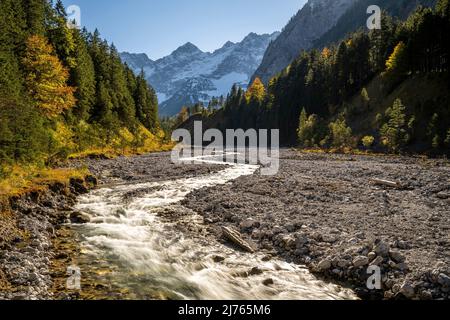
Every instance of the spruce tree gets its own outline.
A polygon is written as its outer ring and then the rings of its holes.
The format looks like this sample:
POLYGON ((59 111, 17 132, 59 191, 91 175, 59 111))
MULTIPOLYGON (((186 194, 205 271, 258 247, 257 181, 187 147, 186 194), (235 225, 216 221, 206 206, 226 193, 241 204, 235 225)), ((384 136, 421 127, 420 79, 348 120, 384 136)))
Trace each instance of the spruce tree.
POLYGON ((59 59, 63 62, 65 66, 71 69, 75 68, 76 64, 76 50, 78 49, 75 42, 74 35, 77 31, 77 30, 72 29, 67 26, 67 17, 64 6, 60 0, 58 0, 55 10, 52 10, 50 14, 47 30, 47 32, 50 42, 58 55, 59 59))
POLYGON ((130 129, 134 126, 135 116, 135 110, 134 101, 131 93, 128 88, 124 66, 121 61, 119 54, 113 43, 110 48, 109 62, 110 66, 111 88, 111 95, 115 110, 117 113, 121 122, 130 129))
POLYGON ((73 112, 79 120, 88 120, 93 107, 95 103, 96 87, 95 70, 93 62, 89 52, 86 40, 86 31, 81 32, 77 30, 74 33, 74 42, 77 49, 75 53, 75 67, 72 69, 70 81, 71 85, 76 88, 75 97, 77 102, 73 112))
POLYGON ((23 7, 25 10, 27 25, 28 35, 40 35, 42 36, 46 34, 46 30, 47 20, 49 13, 51 13, 51 6, 49 0, 18 0, 23 2, 23 7))
POLYGON ((382 142, 386 146, 393 152, 398 152, 405 146, 409 139, 409 136, 407 131, 406 114, 406 109, 401 100, 400 99, 396 99, 392 107, 387 110, 386 114, 388 121, 381 129, 382 142))

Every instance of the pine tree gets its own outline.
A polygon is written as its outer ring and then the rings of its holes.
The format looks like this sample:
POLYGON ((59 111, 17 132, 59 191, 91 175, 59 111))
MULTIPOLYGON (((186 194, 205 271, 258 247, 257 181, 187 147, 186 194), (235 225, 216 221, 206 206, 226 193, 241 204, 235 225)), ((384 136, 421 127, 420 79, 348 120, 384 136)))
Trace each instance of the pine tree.
POLYGON ((50 42, 54 48, 59 58, 64 64, 64 65, 70 69, 75 68, 76 64, 76 51, 77 49, 74 38, 74 34, 78 30, 70 29, 67 25, 67 15, 64 6, 60 0, 58 0, 55 9, 51 11, 47 28, 47 32, 50 42))
POLYGON ((8 100, 0 97, 0 165, 6 163, 17 162, 21 163, 26 162, 32 162, 41 158, 46 152, 46 147, 51 138, 44 126, 45 124, 44 120, 35 109, 29 106, 26 102, 22 102, 15 100, 8 100))
POLYGON ((306 112, 305 108, 303 108, 300 117, 299 122, 299 126, 297 132, 298 136, 298 140, 301 145, 306 146, 306 141, 308 140, 306 136, 305 131, 307 126, 308 116, 306 112))
POLYGON ((434 113, 428 125, 427 130, 427 136, 430 142, 431 146, 435 149, 439 148, 441 140, 440 141, 439 130, 439 115, 436 113, 434 113))
POLYGON ((151 130, 157 126, 157 102, 156 95, 153 90, 150 89, 145 79, 145 75, 143 71, 137 78, 137 82, 136 89, 134 96, 136 107, 136 113, 137 117, 142 124, 147 128, 151 130))
POLYGON ((396 152, 400 151, 402 147, 404 147, 409 140, 409 136, 407 131, 406 120, 406 115, 405 113, 406 109, 401 100, 397 99, 394 103, 392 107, 387 110, 386 115, 389 121, 382 127, 381 131, 382 141, 384 145, 388 147, 391 151, 396 152))
POLYGON ((127 80, 126 80, 124 67, 120 59, 118 52, 113 43, 110 48, 109 62, 110 68, 111 90, 110 94, 113 102, 114 108, 118 115, 121 122, 129 128, 133 127, 135 124, 135 109, 134 101, 132 97, 132 93, 128 90, 127 80))
POLYGON ((14 0, 2 0, 0 3, 0 51, 12 51, 16 54, 19 54, 23 48, 26 35, 26 29, 27 23, 24 11, 20 1, 14 0))
POLYGON ((386 67, 386 61, 389 56, 393 51, 395 46, 396 33, 398 26, 397 22, 391 17, 384 12, 382 14, 382 19, 381 23, 383 27, 379 30, 373 30, 368 34, 371 40, 370 59, 371 68, 373 73, 378 73, 384 71, 386 67))
POLYGON ((18 61, 16 57, 12 52, 8 51, 0 51, 0 97, 4 97, 20 99, 23 93, 23 80, 20 69, 18 61))
POLYGON ((67 18, 67 15, 65 7, 62 1, 63 0, 57 0, 55 6, 55 11, 58 16, 62 17, 67 18))
POLYGON ((25 12, 27 23, 28 35, 39 35, 43 36, 46 34, 46 30, 48 15, 51 11, 51 6, 48 0, 20 0, 23 1, 23 7, 25 8, 25 12))
POLYGON ((45 38, 36 35, 31 37, 27 40, 25 56, 22 63, 26 73, 26 85, 29 93, 39 110, 49 117, 54 117, 60 114, 64 111, 73 107, 75 103, 74 93, 75 89, 67 85, 69 74, 67 70, 55 55, 52 47, 48 43, 45 38))
POLYGON ((94 65, 88 49, 86 41, 86 33, 85 29, 82 33, 77 30, 74 34, 74 40, 76 48, 75 58, 76 66, 72 69, 70 82, 73 87, 77 88, 75 95, 77 102, 76 106, 73 110, 73 112, 79 120, 88 120, 93 107, 95 103, 96 88, 95 71, 94 65))
POLYGON ((94 67, 96 82, 96 90, 95 94, 96 100, 90 112, 92 121, 98 122, 108 130, 114 130, 113 124, 114 122, 113 106, 114 107, 110 93, 110 76, 108 56, 108 45, 100 39, 100 34, 97 29, 93 34, 89 36, 88 43, 89 41, 89 51, 94 67))

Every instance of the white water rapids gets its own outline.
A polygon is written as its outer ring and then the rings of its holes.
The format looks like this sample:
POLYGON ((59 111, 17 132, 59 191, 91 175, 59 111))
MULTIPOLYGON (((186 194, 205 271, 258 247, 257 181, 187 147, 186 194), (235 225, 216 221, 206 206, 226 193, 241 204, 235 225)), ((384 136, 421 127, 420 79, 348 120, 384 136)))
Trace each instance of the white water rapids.
MULTIPOLYGON (((74 226, 81 236, 82 257, 80 264, 82 274, 96 273, 96 281, 120 291, 129 299, 236 299, 247 300, 296 299, 355 299, 354 294, 350 291, 317 279, 303 267, 278 260, 264 261, 264 254, 252 254, 236 251, 229 247, 200 235, 194 236, 180 232, 173 224, 159 217, 158 213, 178 205, 191 192, 198 189, 228 183, 241 176, 254 174, 258 167, 249 165, 233 164, 224 170, 207 175, 170 181, 123 185, 101 188, 81 197, 76 209, 89 215, 92 220, 89 224, 74 226), (241 275, 256 267, 264 273, 248 276, 241 275), (124 195, 133 191, 140 191, 128 201, 124 201, 124 195), (215 262, 213 258, 217 256, 225 258, 223 262, 215 262), (262 284, 268 279, 272 279, 274 284, 266 285, 262 284)), ((182 218, 201 225, 203 219, 194 213, 182 218)), ((198 162, 214 163, 201 157, 198 162)))

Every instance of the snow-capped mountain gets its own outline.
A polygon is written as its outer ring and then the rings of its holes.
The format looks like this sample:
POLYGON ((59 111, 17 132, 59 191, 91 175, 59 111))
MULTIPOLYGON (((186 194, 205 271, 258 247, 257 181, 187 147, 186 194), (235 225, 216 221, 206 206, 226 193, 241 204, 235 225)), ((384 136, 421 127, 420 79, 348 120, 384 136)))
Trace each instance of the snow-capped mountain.
POLYGON ((270 43, 275 40, 279 33, 259 35, 251 33, 239 43, 228 42, 221 48, 213 52, 204 52, 191 43, 187 43, 177 49, 169 55, 156 61, 150 60, 146 54, 121 53, 121 59, 127 63, 134 72, 139 73, 143 69, 148 81, 155 89, 158 95, 160 115, 165 116, 173 116, 181 110, 182 106, 194 104, 198 102, 207 102, 213 97, 227 96, 233 84, 238 84, 245 88, 248 84, 251 77, 262 61, 265 52, 270 43))

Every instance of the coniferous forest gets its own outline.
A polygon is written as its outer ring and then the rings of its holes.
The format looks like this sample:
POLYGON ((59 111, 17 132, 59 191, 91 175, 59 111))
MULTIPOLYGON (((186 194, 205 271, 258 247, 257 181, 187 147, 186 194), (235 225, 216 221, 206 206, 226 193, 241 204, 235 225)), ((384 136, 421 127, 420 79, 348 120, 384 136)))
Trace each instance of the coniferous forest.
POLYGON ((162 137, 157 115, 158 104, 155 92, 146 81, 143 73, 137 76, 121 61, 115 46, 102 39, 98 30, 93 33, 69 27, 64 6, 60 0, 55 4, 47 0, 1 0, 0 5, 0 167, 0 175, 7 176, 14 164, 52 165, 72 155, 94 154, 98 150, 114 152, 150 151, 158 148, 162 137))
POLYGON ((384 11, 382 18, 382 28, 378 30, 360 30, 350 34, 340 42, 303 52, 292 64, 268 83, 264 84, 257 78, 246 92, 235 85, 220 109, 213 112, 203 111, 203 119, 206 127, 233 128, 280 128, 281 144, 342 150, 357 148, 396 153, 406 151, 415 153, 448 154, 450 149, 450 105, 448 72, 449 68, 449 45, 448 36, 450 29, 449 0, 439 0, 435 8, 418 7, 405 21, 390 16, 384 11))

